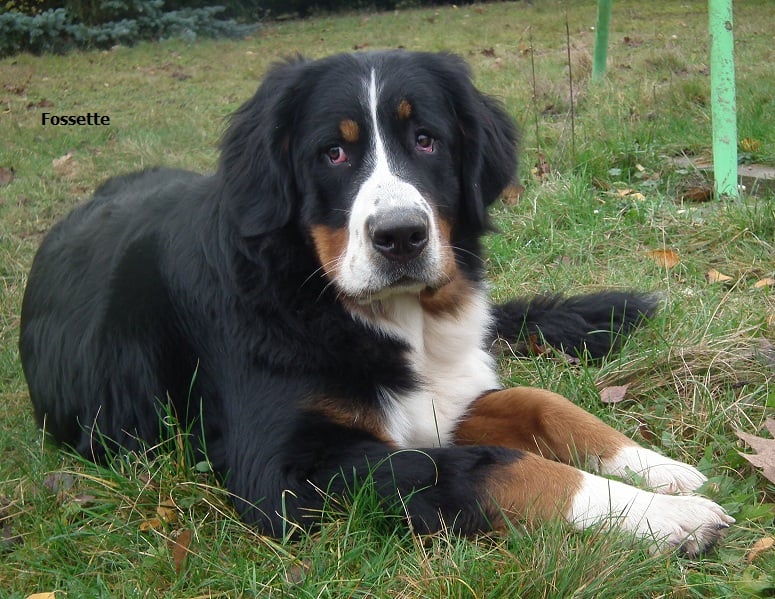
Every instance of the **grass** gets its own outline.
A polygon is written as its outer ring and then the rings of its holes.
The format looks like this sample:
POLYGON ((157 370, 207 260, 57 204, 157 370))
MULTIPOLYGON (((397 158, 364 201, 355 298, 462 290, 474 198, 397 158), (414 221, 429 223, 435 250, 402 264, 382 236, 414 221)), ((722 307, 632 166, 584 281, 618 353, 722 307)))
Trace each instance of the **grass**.
MULTIPOLYGON (((0 61, 0 167, 15 167, 15 180, 0 189, 0 402, 0 597, 16 598, 58 590, 57 597, 639 597, 772 596, 775 592, 775 549, 748 560, 750 548, 773 530, 775 487, 739 455, 735 428, 763 436, 763 419, 775 409, 775 298, 772 287, 754 288, 755 281, 775 274, 775 197, 772 192, 735 201, 692 203, 681 200, 679 190, 703 175, 675 168, 666 158, 683 153, 709 155, 710 129, 705 1, 616 2, 614 7, 607 79, 594 86, 589 80, 596 3, 546 0, 532 4, 508 3, 330 16, 267 25, 252 39, 242 41, 170 42, 63 56, 20 56, 0 61), (108 468, 99 468, 44 445, 32 420, 16 349, 19 307, 27 270, 42 233, 107 176, 156 164, 211 171, 224 118, 252 93, 269 62, 297 51, 314 57, 364 46, 457 51, 470 61, 479 87, 501 98, 523 130, 522 178, 528 189, 516 205, 497 205, 493 211, 500 233, 487 239, 494 296, 629 286, 661 293, 665 303, 659 315, 603 365, 572 365, 549 357, 501 359, 504 381, 559 390, 633 438, 677 458, 697 463, 712 478, 706 492, 739 520, 717 551, 695 562, 671 554, 649 555, 632 539, 598 531, 577 534, 558 524, 468 540, 445 534, 417 539, 378 510, 368 485, 345 505, 333 498, 320 531, 292 541, 273 541, 240 524, 213 476, 187 468, 178 445, 156 457, 127 455, 108 468), (42 128, 42 111, 65 114, 95 111, 111 116, 110 128, 42 128), (564 18, 570 22, 577 134, 571 141, 564 18), (607 406, 598 400, 601 387, 630 383, 626 400, 607 406), (675 250, 681 261, 669 270, 648 258, 647 251, 675 250), (704 276, 712 267, 733 278, 727 285, 709 285, 704 276), (553 171, 542 181, 530 171, 541 153, 553 171), (535 100, 531 80, 531 43, 536 72, 535 100), (52 162, 70 152, 73 156, 58 168, 52 162)), ((752 0, 735 5, 739 134, 760 142, 747 158, 775 165, 775 86, 770 75, 775 53, 770 37, 775 8, 768 0, 752 0)))

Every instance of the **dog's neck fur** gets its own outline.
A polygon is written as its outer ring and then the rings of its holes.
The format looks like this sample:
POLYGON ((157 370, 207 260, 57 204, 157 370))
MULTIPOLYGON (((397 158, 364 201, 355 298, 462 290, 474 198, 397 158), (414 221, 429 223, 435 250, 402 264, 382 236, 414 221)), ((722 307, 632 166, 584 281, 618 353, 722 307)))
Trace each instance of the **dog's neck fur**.
POLYGON ((464 416, 470 404, 485 392, 500 387, 493 358, 484 346, 491 321, 488 298, 482 290, 467 297, 465 302, 453 311, 432 313, 424 308, 419 294, 406 294, 394 295, 370 304, 367 309, 356 313, 358 318, 381 333, 404 342, 410 355, 407 361, 413 365, 419 385, 415 390, 401 394, 385 389, 381 390, 385 397, 385 427, 390 438, 398 447, 427 447, 448 445, 452 439, 452 434, 459 419, 464 416))

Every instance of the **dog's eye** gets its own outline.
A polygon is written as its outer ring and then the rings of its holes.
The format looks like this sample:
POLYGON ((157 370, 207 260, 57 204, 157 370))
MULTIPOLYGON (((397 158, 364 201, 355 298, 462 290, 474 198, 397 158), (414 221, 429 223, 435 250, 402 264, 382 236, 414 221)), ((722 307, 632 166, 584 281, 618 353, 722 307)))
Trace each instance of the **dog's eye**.
POLYGON ((327 149, 326 154, 327 157, 332 164, 342 164, 347 162, 347 154, 341 146, 332 146, 327 149))
POLYGON ((434 140, 431 136, 424 133, 419 133, 416 137, 416 148, 418 151, 428 153, 433 152, 434 148, 434 140))

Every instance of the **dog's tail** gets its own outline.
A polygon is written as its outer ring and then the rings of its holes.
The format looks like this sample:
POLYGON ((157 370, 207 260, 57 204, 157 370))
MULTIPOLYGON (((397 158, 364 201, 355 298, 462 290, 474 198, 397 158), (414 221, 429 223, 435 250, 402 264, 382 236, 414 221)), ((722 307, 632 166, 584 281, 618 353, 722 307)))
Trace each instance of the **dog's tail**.
POLYGON ((515 299, 493 306, 494 326, 494 341, 504 340, 518 353, 533 353, 548 346, 573 356, 587 354, 593 358, 603 357, 618 345, 622 339, 645 319, 653 316, 657 309, 658 299, 656 295, 622 291, 604 291, 592 294, 567 297, 552 295, 539 296, 528 299, 515 299))

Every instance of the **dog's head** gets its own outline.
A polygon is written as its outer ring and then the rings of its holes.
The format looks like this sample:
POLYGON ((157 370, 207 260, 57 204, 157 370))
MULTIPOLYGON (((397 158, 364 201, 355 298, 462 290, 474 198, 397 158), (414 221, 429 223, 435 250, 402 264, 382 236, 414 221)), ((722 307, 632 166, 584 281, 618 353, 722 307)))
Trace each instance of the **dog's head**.
POLYGON ((342 295, 362 303, 400 291, 412 292, 441 287, 461 270, 478 274, 478 240, 487 228, 486 209, 516 174, 516 130, 498 103, 474 89, 466 63, 453 55, 391 51, 336 56, 310 62, 299 59, 274 66, 255 95, 235 113, 223 141, 218 175, 230 215, 243 237, 260 236, 288 226, 300 227, 310 240, 324 272, 342 295))

